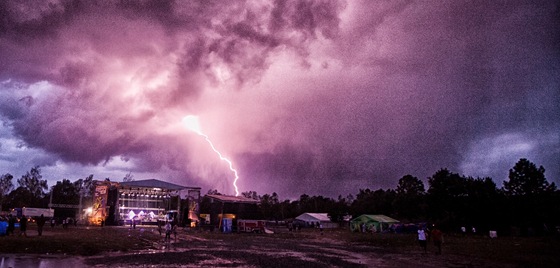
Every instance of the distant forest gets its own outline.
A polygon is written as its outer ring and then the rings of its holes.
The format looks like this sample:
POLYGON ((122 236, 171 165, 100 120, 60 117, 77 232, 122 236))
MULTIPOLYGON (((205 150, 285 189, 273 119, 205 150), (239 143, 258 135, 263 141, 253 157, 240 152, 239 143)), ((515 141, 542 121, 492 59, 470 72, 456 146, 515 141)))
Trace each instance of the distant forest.
MULTIPOLYGON (((383 214, 399 220, 403 223, 436 223, 444 230, 451 232, 457 231, 463 226, 469 228, 474 227, 481 232, 496 230, 503 235, 541 235, 557 233, 560 223, 560 193, 555 184, 547 181, 544 167, 536 165, 523 157, 509 171, 509 178, 499 189, 491 177, 480 178, 466 177, 442 168, 429 178, 427 191, 423 181, 411 175, 406 175, 399 179, 396 189, 360 189, 356 195, 340 196, 336 199, 319 196, 302 195, 296 200, 281 200, 276 193, 260 195, 253 191, 243 192, 243 196, 258 200, 262 219, 277 221, 292 219, 303 213, 327 213, 332 221, 339 222, 365 214, 383 214)), ((17 181, 17 187, 14 187, 12 174, 7 173, 0 177, 0 210, 19 207, 47 207, 50 201, 50 193, 54 191, 52 203, 78 204, 81 194, 88 202, 93 192, 93 175, 71 182, 65 179, 49 188, 46 181, 42 179, 39 167, 34 167, 17 181)), ((127 174, 123 180, 131 180, 131 174, 127 174)), ((208 194, 220 194, 215 190, 209 190, 208 194)))

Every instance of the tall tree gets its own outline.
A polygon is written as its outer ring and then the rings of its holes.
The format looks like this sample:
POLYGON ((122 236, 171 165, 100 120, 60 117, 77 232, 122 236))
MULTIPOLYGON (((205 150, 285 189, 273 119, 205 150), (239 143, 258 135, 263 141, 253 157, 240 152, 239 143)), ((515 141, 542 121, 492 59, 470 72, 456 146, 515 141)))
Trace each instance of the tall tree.
POLYGON ((328 213, 328 217, 334 222, 341 222, 343 221, 345 217, 349 215, 349 209, 351 202, 346 198, 342 197, 342 195, 338 195, 338 201, 332 204, 332 205, 329 209, 328 213))
POLYGON ((242 196, 248 198, 255 200, 259 200, 259 197, 256 191, 249 191, 245 192, 242 192, 242 196))
POLYGON ((446 228, 457 228, 456 224, 464 224, 460 222, 463 214, 465 202, 464 200, 467 196, 467 183, 465 178, 456 173, 453 173, 446 169, 441 169, 428 179, 429 187, 426 198, 429 208, 429 217, 434 221, 438 222, 446 228))
POLYGON ((5 197, 12 191, 13 187, 13 176, 9 173, 5 173, 7 174, 3 174, 0 178, 0 210, 1 212, 3 207, 2 207, 5 197))
POLYGON ((84 198, 87 198, 92 197, 95 189, 95 185, 93 179, 93 174, 88 175, 85 179, 78 179, 78 180, 74 182, 74 187, 78 190, 80 194, 82 194, 84 198))
POLYGON ((209 195, 221 195, 217 189, 209 189, 207 193, 209 195))
POLYGON ((362 214, 371 214, 374 212, 370 209, 374 206, 373 201, 373 193, 374 192, 367 188, 365 189, 359 189, 359 193, 356 196, 350 207, 350 212, 354 218, 362 214))
POLYGON ((19 186, 24 188, 28 190, 35 198, 40 199, 45 195, 45 191, 48 190, 48 185, 46 180, 42 180, 41 170, 39 166, 34 167, 24 175, 17 181, 19 186))
POLYGON ((259 208, 262 214, 265 218, 266 219, 278 219, 280 213, 277 211, 279 207, 278 205, 279 203, 278 195, 274 192, 272 195, 266 194, 260 197, 259 208))
POLYGON ((123 181, 123 182, 127 182, 134 181, 133 177, 134 177, 131 172, 129 172, 124 176, 123 181))
POLYGON ((404 220, 415 221, 426 219, 426 208, 424 183, 416 177, 409 175, 404 175, 399 181, 396 190, 396 196, 394 204, 393 204, 398 217, 404 220))
POLYGON ((58 181, 55 186, 52 187, 53 203, 58 204, 68 204, 77 205, 79 201, 80 192, 79 194, 80 189, 76 188, 75 184, 66 179, 61 180, 63 181, 58 181))
POLYGON ((6 202, 7 206, 11 208, 32 207, 36 207, 40 205, 40 199, 36 198, 27 188, 21 187, 19 187, 14 190, 10 192, 7 198, 6 202))
POLYGON ((547 181, 545 175, 545 169, 541 166, 537 167, 534 163, 522 157, 509 172, 509 181, 504 181, 503 191, 507 196, 510 207, 509 215, 511 220, 516 220, 516 224, 520 227, 523 233, 527 233, 530 228, 541 231, 546 224, 555 224, 553 215, 557 205, 555 196, 556 190, 556 185, 547 181), (525 215, 521 219, 512 215, 525 215))
POLYGON ((543 166, 537 168, 535 164, 525 158, 521 158, 509 172, 509 181, 504 181, 503 186, 504 192, 509 195, 515 196, 536 195, 544 193, 550 193, 556 191, 556 185, 553 183, 549 183, 545 177, 545 170, 543 166))
POLYGON ((425 193, 424 183, 416 177, 415 177, 411 175, 406 175, 399 179, 398 184, 396 190, 397 194, 402 195, 411 195, 416 196, 421 195, 425 193))
POLYGON ((486 231, 501 225, 499 222, 505 220, 505 213, 502 204, 504 203, 503 196, 498 190, 493 180, 489 177, 481 178, 476 178, 468 177, 466 180, 466 196, 458 200, 463 202, 462 206, 463 210, 457 212, 461 217, 461 224, 465 224, 470 226, 474 226, 480 231, 486 231))
POLYGON ((379 189, 375 191, 371 191, 370 189, 360 189, 355 199, 350 208, 351 213, 354 218, 362 214, 384 214, 390 216, 394 216, 394 209, 392 205, 394 201, 396 196, 396 192, 390 188, 386 191, 382 189, 379 189))

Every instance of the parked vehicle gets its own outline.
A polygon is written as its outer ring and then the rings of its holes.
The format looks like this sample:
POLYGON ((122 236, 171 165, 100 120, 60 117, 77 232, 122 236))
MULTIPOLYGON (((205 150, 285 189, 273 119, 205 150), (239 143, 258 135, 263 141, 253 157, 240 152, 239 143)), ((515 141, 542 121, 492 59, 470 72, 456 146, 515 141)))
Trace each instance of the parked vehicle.
POLYGON ((51 218, 54 217, 54 209, 44 208, 32 208, 25 207, 21 208, 15 208, 12 210, 12 214, 17 217, 20 218, 24 215, 28 217, 38 217, 42 215, 47 218, 51 218))
POLYGON ((238 232, 245 232, 264 233, 265 231, 266 221, 264 220, 237 220, 237 228, 238 232))

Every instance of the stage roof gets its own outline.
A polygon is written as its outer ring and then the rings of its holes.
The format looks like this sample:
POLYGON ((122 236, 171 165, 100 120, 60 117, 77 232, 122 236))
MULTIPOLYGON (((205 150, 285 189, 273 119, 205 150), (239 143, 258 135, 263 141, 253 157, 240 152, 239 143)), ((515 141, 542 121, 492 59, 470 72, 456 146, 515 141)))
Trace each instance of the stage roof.
POLYGON ((198 187, 188 187, 175 184, 159 180, 153 179, 150 179, 146 180, 133 181, 123 182, 119 182, 120 186, 129 187, 136 187, 155 188, 159 188, 167 190, 173 190, 194 189, 201 189, 198 187))

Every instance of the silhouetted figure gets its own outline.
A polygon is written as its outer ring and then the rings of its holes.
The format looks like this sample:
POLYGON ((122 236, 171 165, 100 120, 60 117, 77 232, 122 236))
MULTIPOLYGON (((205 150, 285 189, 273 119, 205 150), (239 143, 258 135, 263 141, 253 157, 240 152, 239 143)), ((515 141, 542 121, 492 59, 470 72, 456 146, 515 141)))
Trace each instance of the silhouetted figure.
POLYGON ((37 227, 38 235, 41 236, 42 236, 43 228, 45 224, 46 220, 43 214, 41 214, 39 218, 37 220, 37 227))
POLYGON ((20 217, 20 236, 23 235, 26 237, 27 237, 26 231, 27 229, 27 217, 25 215, 22 215, 21 219, 20 217))
POLYGON ((441 248, 443 241, 443 233, 435 226, 433 226, 433 229, 431 233, 432 238, 437 249, 436 255, 437 254, 441 254, 441 248))
POLYGON ((165 225, 165 241, 168 242, 170 241, 170 236, 172 231, 172 227, 170 222, 168 220, 165 225))
POLYGON ((17 219, 10 214, 9 214, 8 218, 8 222, 7 235, 14 234, 16 220, 17 219))
POLYGON ((177 230, 178 226, 177 224, 173 224, 172 227, 172 232, 174 236, 174 241, 177 242, 177 230))

